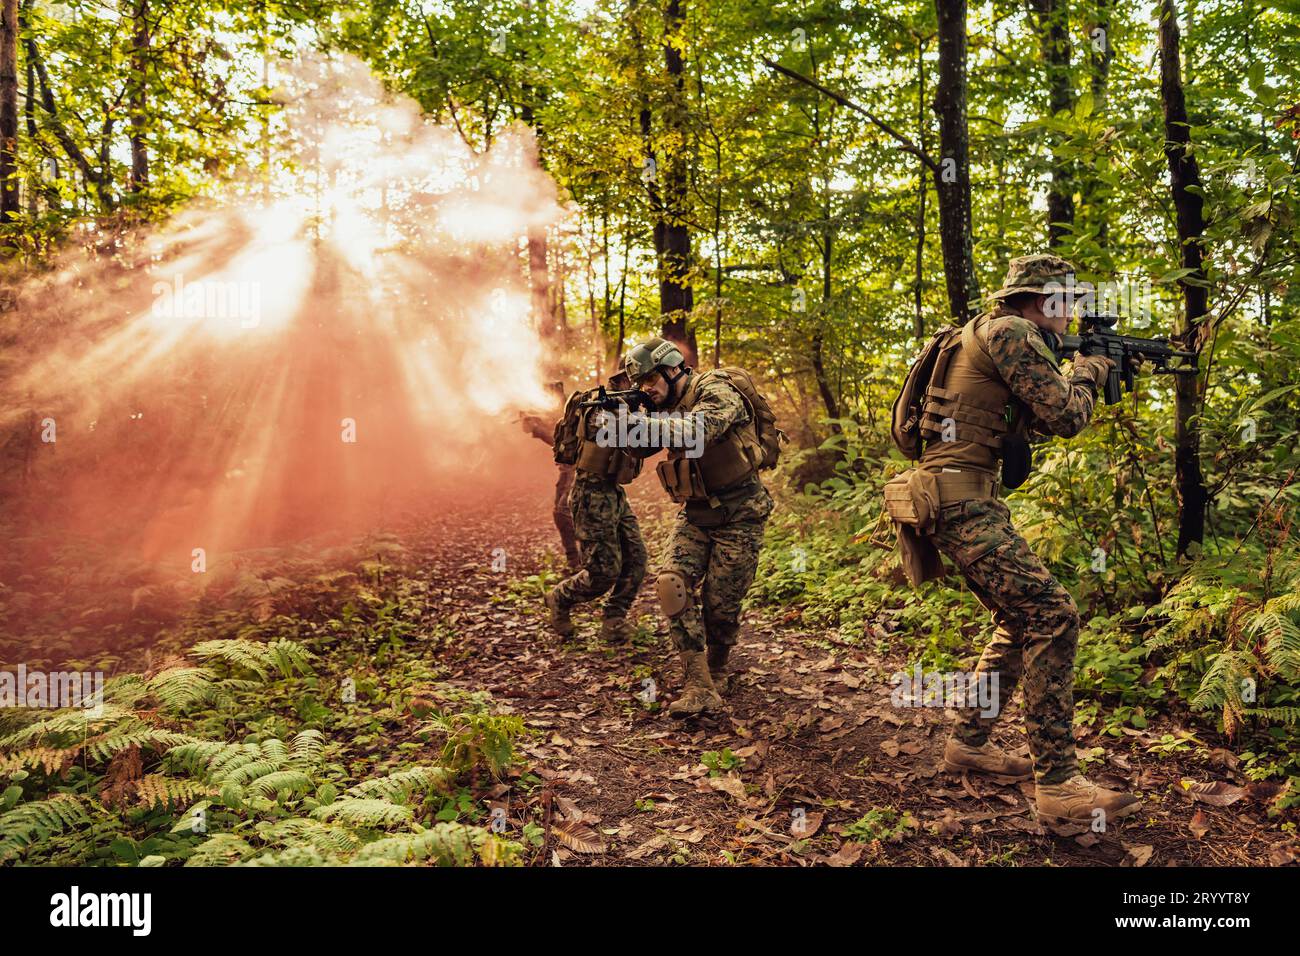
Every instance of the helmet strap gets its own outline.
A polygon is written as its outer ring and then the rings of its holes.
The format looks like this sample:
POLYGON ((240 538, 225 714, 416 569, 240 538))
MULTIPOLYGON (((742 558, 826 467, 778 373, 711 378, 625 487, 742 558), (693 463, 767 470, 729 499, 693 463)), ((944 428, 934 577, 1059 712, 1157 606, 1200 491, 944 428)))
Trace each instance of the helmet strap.
POLYGON ((667 399, 669 404, 674 404, 681 398, 677 393, 677 383, 682 379, 689 374, 689 368, 684 364, 675 367, 677 370, 675 375, 669 375, 669 369, 661 369, 661 375, 669 387, 667 399))

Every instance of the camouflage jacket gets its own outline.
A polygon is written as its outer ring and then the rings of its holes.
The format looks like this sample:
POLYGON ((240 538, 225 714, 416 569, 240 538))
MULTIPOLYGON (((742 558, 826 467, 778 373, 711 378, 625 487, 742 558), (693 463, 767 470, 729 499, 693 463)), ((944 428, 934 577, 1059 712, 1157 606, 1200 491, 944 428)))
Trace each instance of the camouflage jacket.
MULTIPOLYGON (((1031 432, 1070 437, 1081 431, 1090 419, 1097 396, 1094 379, 1085 372, 1063 374, 1055 355, 1034 323, 1000 306, 984 316, 983 339, 993 365, 1002 381, 998 385, 1007 389, 1020 406, 1026 428, 1031 432)), ((951 467, 994 471, 998 463, 995 451, 985 445, 963 441, 928 443, 921 459, 921 466, 929 470, 951 467)))

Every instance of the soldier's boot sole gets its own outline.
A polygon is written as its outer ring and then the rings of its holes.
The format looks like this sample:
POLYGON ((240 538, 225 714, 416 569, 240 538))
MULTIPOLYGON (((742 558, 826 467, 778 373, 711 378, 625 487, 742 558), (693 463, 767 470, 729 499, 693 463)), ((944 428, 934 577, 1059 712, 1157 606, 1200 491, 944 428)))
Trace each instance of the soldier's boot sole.
POLYGON ((575 629, 571 619, 569 609, 563 607, 559 604, 557 591, 553 589, 544 594, 544 603, 548 610, 548 623, 552 631, 563 638, 573 635, 575 629))
POLYGON ((624 618, 604 618, 601 623, 600 638, 607 643, 613 645, 621 645, 629 643, 636 634, 636 626, 624 618))

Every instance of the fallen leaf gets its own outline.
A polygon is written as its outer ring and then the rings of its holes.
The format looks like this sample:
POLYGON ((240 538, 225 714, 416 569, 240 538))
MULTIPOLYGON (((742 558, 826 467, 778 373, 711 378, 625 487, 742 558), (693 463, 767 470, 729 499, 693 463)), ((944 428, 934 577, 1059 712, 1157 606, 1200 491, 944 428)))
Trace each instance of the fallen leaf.
POLYGON ((1138 845, 1131 847, 1127 847, 1127 853, 1120 866, 1137 867, 1145 866, 1150 859, 1154 851, 1153 845, 1138 845))
POLYGON ((1203 839, 1206 834, 1211 828, 1209 821, 1204 812, 1198 809, 1194 814, 1192 819, 1188 822, 1188 829, 1198 840, 1203 839))
POLYGON ((826 858, 826 863, 832 867, 848 867, 854 865, 860 858, 866 847, 864 843, 851 841, 846 841, 838 848, 836 852, 826 858))
POLYGON ((586 824, 567 821, 558 821, 553 824, 552 831, 557 839, 564 845, 575 852, 586 854, 598 854, 607 852, 607 845, 598 833, 586 824))
POLYGON ((1244 797, 1247 791, 1243 788, 1222 781, 1206 782, 1199 782, 1186 779, 1182 779, 1181 784, 1185 793, 1195 801, 1215 806, 1224 807, 1236 802, 1244 797))

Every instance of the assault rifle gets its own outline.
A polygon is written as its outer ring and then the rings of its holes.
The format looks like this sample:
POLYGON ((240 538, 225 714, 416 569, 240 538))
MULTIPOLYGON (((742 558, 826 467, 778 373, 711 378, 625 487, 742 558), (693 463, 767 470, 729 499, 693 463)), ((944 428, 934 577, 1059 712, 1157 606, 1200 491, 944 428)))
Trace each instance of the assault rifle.
POLYGON ((1115 363, 1105 383, 1104 398, 1107 405, 1121 401, 1121 381, 1125 391, 1133 391, 1135 367, 1141 362, 1151 361, 1154 373, 1198 375, 1197 353, 1173 349, 1168 339, 1161 337, 1146 339, 1117 334, 1113 330, 1119 318, 1114 313, 1088 312, 1079 318, 1080 334, 1053 337, 1055 341, 1053 350, 1059 359, 1067 359, 1077 354, 1106 356, 1115 363))
POLYGON ((611 411, 615 410, 621 405, 626 405, 632 410, 643 409, 647 411, 653 411, 655 407, 653 399, 649 394, 639 389, 615 390, 611 391, 600 385, 596 398, 579 403, 578 408, 600 408, 611 411))

